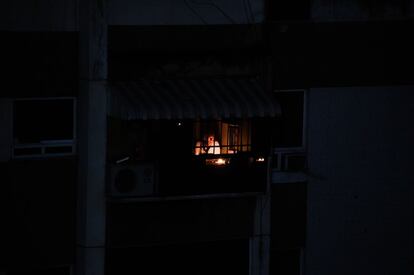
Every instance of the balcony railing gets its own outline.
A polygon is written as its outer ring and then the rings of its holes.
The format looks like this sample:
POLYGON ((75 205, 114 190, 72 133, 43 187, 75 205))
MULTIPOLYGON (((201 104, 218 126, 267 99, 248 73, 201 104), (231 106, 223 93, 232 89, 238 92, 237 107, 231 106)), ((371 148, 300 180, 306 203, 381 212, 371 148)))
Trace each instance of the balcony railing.
POLYGON ((195 195, 203 194, 224 193, 263 192, 266 190, 267 172, 267 166, 268 160, 262 156, 255 156, 251 154, 240 154, 236 155, 205 155, 195 156, 189 159, 177 159, 167 160, 160 163, 159 178, 160 195, 186 195, 190 194, 195 195))
POLYGON ((269 172, 268 165, 269 161, 267 157, 256 155, 248 153, 233 155, 201 155, 188 157, 176 156, 171 156, 155 161, 151 161, 136 163, 132 162, 128 163, 114 164, 110 167, 109 186, 109 196, 118 198, 149 197, 194 196, 200 196, 218 194, 238 194, 245 193, 266 192, 269 172))

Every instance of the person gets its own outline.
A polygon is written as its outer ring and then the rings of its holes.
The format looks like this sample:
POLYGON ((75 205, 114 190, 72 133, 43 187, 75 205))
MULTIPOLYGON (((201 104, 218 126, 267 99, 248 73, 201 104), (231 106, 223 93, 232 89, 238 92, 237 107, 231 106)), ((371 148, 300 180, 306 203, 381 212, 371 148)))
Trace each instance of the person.
POLYGON ((204 154, 220 154, 220 145, 219 143, 215 138, 213 134, 208 134, 204 140, 196 142, 195 151, 195 155, 204 154))

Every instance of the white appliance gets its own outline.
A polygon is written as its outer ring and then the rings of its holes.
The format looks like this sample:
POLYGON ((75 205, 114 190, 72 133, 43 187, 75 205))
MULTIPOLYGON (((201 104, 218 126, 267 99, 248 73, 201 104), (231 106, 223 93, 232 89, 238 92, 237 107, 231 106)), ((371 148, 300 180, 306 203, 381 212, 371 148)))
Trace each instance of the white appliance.
POLYGON ((153 163, 130 163, 126 164, 114 164, 110 166, 109 177, 109 186, 108 190, 109 196, 116 197, 133 197, 152 196, 157 193, 156 176, 155 167, 153 163))

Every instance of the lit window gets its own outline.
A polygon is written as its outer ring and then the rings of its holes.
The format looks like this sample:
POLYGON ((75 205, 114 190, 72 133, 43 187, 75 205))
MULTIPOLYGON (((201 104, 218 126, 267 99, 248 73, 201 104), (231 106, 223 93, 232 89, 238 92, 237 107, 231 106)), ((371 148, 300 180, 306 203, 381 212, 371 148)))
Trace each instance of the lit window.
POLYGON ((250 128, 250 122, 247 120, 236 120, 228 121, 222 120, 224 121, 199 121, 194 124, 194 135, 195 139, 194 154, 197 155, 210 154, 214 155, 221 154, 236 154, 242 152, 246 152, 251 150, 251 146, 250 141, 251 137, 250 128))

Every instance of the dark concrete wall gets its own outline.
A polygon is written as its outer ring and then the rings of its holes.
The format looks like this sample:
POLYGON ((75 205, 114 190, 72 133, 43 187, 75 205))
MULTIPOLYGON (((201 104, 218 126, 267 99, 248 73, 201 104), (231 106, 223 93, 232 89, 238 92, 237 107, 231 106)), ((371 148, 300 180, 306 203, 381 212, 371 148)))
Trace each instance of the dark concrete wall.
POLYGON ((312 3, 311 14, 312 12, 312 19, 319 21, 328 21, 369 20, 389 20, 405 18, 413 18, 414 14, 414 1, 410 0, 382 0, 378 1, 368 0, 314 0, 312 3))
POLYGON ((171 201, 140 202, 134 203, 119 203, 113 202, 108 204, 107 237, 108 247, 116 247, 120 248, 141 246, 146 245, 160 245, 191 242, 198 241, 211 241, 227 239, 244 238, 246 239, 250 237, 253 231, 254 198, 235 198, 230 199, 185 200, 171 201))
POLYGON ((413 242, 413 211, 414 177, 412 172, 414 151, 412 144, 414 139, 414 129, 411 122, 414 112, 414 87, 410 86, 400 87, 383 87, 323 88, 309 90, 308 127, 309 173, 308 200, 306 263, 307 275, 343 274, 412 274, 413 242))
POLYGON ((0 30, 21 31, 74 31, 78 29, 78 0, 44 0, 40 1, 36 0, 3 0, 0 5, 0 30))
POLYGON ((195 1, 189 0, 185 1, 163 0, 154 1, 150 0, 143 1, 123 0, 110 0, 108 4, 109 14, 109 24, 114 25, 194 25, 217 24, 243 24, 254 22, 261 22, 263 19, 264 0, 252 0, 248 1, 250 5, 244 1, 230 0, 202 1, 195 1))
MULTIPOLYGON (((247 2, 234 0, 206 1, 175 1, 171 0, 153 1, 109 0, 108 5, 109 25, 187 25, 242 24, 263 22, 264 16, 264 0, 251 0, 247 2)), ((23 31, 75 31, 79 30, 79 22, 80 0, 49 0, 45 1, 29 0, 4 0, 0 5, 0 30, 23 31)))
POLYGON ((2 255, 0 263, 0 270, 16 271, 50 266, 69 265, 74 263, 75 223, 75 199, 76 163, 74 159, 47 159, 43 160, 22 160, 0 164, 1 179, 0 200, 0 217, 2 225, 0 231, 0 255, 2 255))

